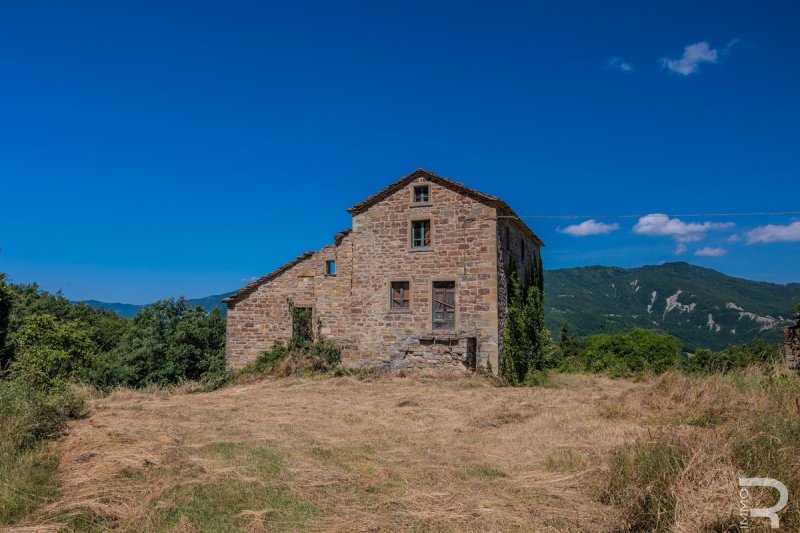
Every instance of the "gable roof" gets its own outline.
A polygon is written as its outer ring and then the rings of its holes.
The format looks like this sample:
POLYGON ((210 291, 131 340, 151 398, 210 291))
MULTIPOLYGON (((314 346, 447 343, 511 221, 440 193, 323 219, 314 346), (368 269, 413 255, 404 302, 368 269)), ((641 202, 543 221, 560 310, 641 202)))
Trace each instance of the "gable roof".
POLYGON ((499 198, 468 187, 462 184, 435 174, 424 169, 420 168, 401 178, 380 191, 370 196, 361 202, 354 205, 347 210, 351 215, 356 215, 365 211, 371 206, 393 194, 418 178, 422 178, 462 194, 497 209, 498 215, 511 219, 531 238, 540 246, 545 246, 541 240, 519 217, 504 201, 499 198))
POLYGON ((222 302, 228 304, 235 303, 252 293, 261 285, 277 277, 281 274, 289 269, 314 255, 313 251, 308 251, 288 263, 248 284, 232 295, 222 300, 222 302))

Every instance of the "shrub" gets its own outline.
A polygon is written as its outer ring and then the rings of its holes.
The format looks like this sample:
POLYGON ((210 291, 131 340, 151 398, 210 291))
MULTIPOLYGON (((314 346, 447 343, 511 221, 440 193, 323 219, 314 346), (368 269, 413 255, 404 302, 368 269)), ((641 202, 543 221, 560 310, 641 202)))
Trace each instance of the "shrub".
POLYGON ((80 417, 86 415, 86 406, 82 399, 69 389, 52 389, 48 391, 32 388, 23 382, 0 382, 0 481, 0 525, 13 523, 36 508, 40 503, 54 499, 58 493, 58 455, 44 444, 44 440, 62 435, 68 418, 80 417))
POLYGON ((759 366, 766 369, 771 368, 773 364, 781 360, 780 351, 778 345, 768 344, 759 339, 750 345, 732 345, 719 352, 714 352, 707 349, 698 349, 695 353, 688 356, 682 361, 682 368, 686 371, 692 373, 710 373, 714 372, 725 373, 732 370, 746 368, 752 366, 759 366))
POLYGON ((298 338, 294 338, 286 345, 278 343, 270 350, 262 353, 255 361, 240 371, 240 374, 268 374, 286 376, 294 374, 305 374, 333 372, 340 368, 341 360, 341 351, 336 345, 324 340, 313 342, 298 338))
POLYGON ((86 403, 70 388, 52 389, 47 391, 31 388, 24 383, 13 382, 0 382, 0 441, 14 448, 23 448, 39 441, 58 436, 62 433, 67 419, 84 417, 87 411, 86 403))
POLYGON ((15 379, 23 381, 33 387, 46 390, 55 387, 62 387, 68 383, 84 377, 89 363, 97 349, 83 323, 77 321, 59 322, 53 316, 42 314, 29 316, 16 334, 16 357, 11 366, 11 373, 15 379))
POLYGON ((585 369, 594 372, 608 372, 614 376, 632 376, 649 371, 660 373, 678 365, 680 361, 680 344, 676 338, 668 334, 654 332, 642 329, 634 329, 630 331, 613 335, 605 334, 594 335, 588 338, 586 347, 582 355, 582 362, 585 369))

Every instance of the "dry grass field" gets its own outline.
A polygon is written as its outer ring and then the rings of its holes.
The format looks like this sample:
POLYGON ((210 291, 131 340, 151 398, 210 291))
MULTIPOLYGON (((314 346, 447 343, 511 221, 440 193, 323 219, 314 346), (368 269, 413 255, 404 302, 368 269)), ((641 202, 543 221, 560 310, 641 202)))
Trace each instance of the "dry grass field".
MULTIPOLYGON (((121 391, 93 401, 91 417, 71 423, 69 435, 56 444, 61 454, 61 494, 14 531, 78 530, 157 531, 617 531, 625 528, 624 509, 605 494, 609 485, 609 457, 623 445, 650 440, 665 427, 695 444, 681 474, 687 481, 670 490, 677 498, 674 531, 694 531, 735 510, 735 474, 713 445, 717 399, 712 387, 670 376, 635 382, 593 376, 556 374, 541 388, 497 387, 483 377, 453 376, 287 378, 227 387, 210 393, 143 392, 121 391)), ((745 404, 730 396, 729 406, 745 404)))

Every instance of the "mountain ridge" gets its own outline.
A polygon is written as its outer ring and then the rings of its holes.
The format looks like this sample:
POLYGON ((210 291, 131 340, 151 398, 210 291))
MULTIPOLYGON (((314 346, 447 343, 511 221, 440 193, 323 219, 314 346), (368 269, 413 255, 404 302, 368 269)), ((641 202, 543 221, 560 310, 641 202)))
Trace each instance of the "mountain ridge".
POLYGON ((545 272, 545 323, 552 332, 557 332, 565 319, 579 335, 606 332, 612 333, 636 327, 665 331, 678 337, 688 349, 702 346, 719 349, 730 344, 747 343, 759 338, 771 342, 778 342, 782 337, 782 326, 791 324, 792 306, 800 301, 800 283, 778 284, 728 276, 715 270, 679 262, 633 268, 607 267, 600 266, 553 270, 545 272))

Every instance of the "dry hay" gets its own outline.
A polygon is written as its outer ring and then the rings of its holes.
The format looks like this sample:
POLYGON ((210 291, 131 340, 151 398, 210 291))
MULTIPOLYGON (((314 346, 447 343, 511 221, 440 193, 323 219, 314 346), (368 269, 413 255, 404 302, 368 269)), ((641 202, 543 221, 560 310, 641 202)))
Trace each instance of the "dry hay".
MULTIPOLYGON (((259 479, 244 462, 220 461, 208 450, 241 442, 246 446, 265 445, 279 457, 287 472, 273 482, 320 509, 308 527, 313 530, 338 531, 408 530, 415 528, 455 531, 613 530, 619 523, 618 509, 602 503, 604 457, 611 449, 646 432, 638 422, 600 416, 607 405, 642 385, 596 377, 555 376, 555 386, 534 388, 499 388, 477 377, 413 375, 409 377, 290 378, 235 386, 209 393, 189 394, 120 391, 94 402, 92 417, 71 423, 69 436, 60 443, 63 496, 34 517, 41 526, 75 514, 90 514, 107 519, 117 530, 137 530, 174 489, 233 477, 246 483, 259 479), (580 459, 558 459, 562 450, 573 450, 580 459)), ((260 531, 272 510, 248 509, 237 516, 245 530, 260 531)), ((195 526, 184 518, 176 530, 192 531, 195 526)))

